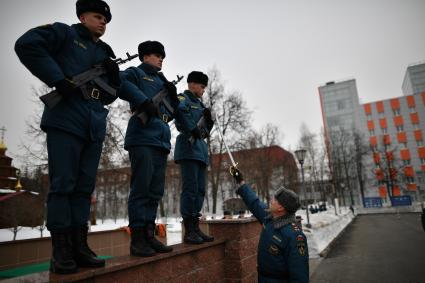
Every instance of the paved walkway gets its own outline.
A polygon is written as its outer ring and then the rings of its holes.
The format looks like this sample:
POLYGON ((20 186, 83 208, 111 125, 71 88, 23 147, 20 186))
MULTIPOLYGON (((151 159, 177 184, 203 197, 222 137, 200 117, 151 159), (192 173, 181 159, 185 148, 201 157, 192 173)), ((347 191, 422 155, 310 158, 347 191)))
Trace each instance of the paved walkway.
POLYGON ((361 282, 398 283, 425 283, 425 233, 421 225, 419 213, 407 213, 405 214, 363 215, 357 217, 337 241, 325 259, 320 262, 310 279, 311 283, 361 282))

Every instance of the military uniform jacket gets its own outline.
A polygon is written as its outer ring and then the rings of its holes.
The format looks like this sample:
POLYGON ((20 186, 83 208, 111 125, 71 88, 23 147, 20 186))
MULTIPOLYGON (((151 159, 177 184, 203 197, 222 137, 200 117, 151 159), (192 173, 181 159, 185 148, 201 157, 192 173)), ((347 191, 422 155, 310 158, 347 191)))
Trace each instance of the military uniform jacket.
POLYGON ((192 93, 188 90, 178 96, 180 101, 180 103, 177 109, 178 113, 176 120, 176 127, 181 133, 177 136, 174 157, 177 164, 179 160, 187 159, 200 161, 207 165, 209 164, 207 144, 204 139, 196 139, 192 145, 189 141, 190 136, 191 138, 191 131, 197 127, 197 124, 203 115, 205 107, 199 99, 192 93))
MULTIPOLYGON (((90 69, 93 65, 101 63, 106 58, 115 56, 110 46, 100 40, 94 42, 90 33, 86 27, 81 24, 75 24, 71 26, 61 23, 55 23, 34 28, 27 32, 18 39, 15 45, 15 50, 22 63, 38 78, 50 87, 52 87, 61 80, 72 77, 90 69)), ((79 94, 61 101, 58 105, 51 109, 45 108, 42 116, 41 127, 44 131, 49 127, 60 129, 74 134, 82 138, 97 141, 103 141, 106 131, 106 118, 108 111, 97 99, 86 100, 79 94)), ((126 101, 133 99, 128 97, 126 101)))
POLYGON ((300 228, 292 221, 287 220, 292 218, 295 220, 294 216, 278 218, 274 219, 267 213, 265 204, 259 200, 257 196, 248 185, 244 184, 236 191, 243 199, 248 208, 263 226, 263 229, 260 237, 258 249, 258 265, 259 281, 274 282, 309 282, 309 262, 307 240, 300 228))
MULTIPOLYGON (((137 67, 131 67, 122 72, 121 73, 121 86, 118 92, 122 95, 126 94, 126 96, 136 97, 135 101, 130 103, 131 110, 133 109, 139 104, 151 99, 163 88, 164 82, 163 76, 159 75, 157 69, 147 64, 143 63, 137 67)), ((136 146, 150 146, 159 147, 169 152, 171 147, 170 141, 171 139, 171 132, 168 124, 161 119, 156 117, 151 118, 146 125, 142 125, 137 115, 133 115, 130 119, 128 125, 125 138, 125 149, 136 146)), ((160 112, 169 116, 171 116, 161 104, 160 112)))

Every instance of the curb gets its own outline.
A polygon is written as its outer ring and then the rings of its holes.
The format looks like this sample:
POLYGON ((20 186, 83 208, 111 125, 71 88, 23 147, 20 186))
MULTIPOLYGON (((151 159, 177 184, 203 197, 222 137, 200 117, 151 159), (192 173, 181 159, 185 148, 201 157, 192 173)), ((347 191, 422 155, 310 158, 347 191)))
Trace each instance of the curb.
POLYGON ((352 223, 356 218, 358 214, 356 214, 352 219, 339 233, 328 245, 323 251, 319 253, 319 256, 322 258, 326 258, 331 249, 346 230, 352 223))

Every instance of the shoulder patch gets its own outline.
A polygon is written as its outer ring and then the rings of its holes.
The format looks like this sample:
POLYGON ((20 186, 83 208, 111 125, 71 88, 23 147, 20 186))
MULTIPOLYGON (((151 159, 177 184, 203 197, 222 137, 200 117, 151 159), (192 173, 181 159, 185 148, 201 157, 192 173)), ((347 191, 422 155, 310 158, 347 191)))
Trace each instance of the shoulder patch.
POLYGON ((182 95, 178 95, 178 99, 181 101, 185 100, 186 98, 182 95))
POLYGON ((297 243, 298 242, 301 241, 305 241, 305 240, 304 236, 300 235, 299 234, 296 238, 297 243))
POLYGON ((303 242, 298 242, 297 245, 297 247, 299 255, 304 256, 306 252, 305 245, 305 243, 303 242))
POLYGON ((296 240, 297 249, 299 254, 299 255, 304 256, 306 253, 306 241, 304 236, 302 235, 297 235, 296 240))

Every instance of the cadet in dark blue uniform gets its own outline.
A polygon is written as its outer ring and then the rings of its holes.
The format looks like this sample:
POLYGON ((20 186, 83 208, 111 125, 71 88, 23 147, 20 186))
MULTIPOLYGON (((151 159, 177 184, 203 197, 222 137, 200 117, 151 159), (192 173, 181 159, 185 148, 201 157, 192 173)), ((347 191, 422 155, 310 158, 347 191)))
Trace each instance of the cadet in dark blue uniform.
POLYGON ((281 187, 275 194, 268 209, 265 203, 261 202, 251 188, 244 182, 243 177, 239 170, 232 167, 231 173, 239 186, 237 192, 242 198, 249 209, 263 226, 263 230, 260 236, 257 259, 258 275, 258 282, 265 282, 274 283, 283 282, 309 282, 309 261, 307 241, 306 237, 302 231, 298 226, 295 219, 295 213, 300 206, 298 196, 292 191, 281 187))
POLYGON ((130 254, 137 256, 151 256, 158 252, 172 252, 172 247, 165 246, 154 237, 155 221, 159 202, 163 195, 167 159, 171 146, 170 141, 171 135, 168 123, 173 117, 161 104, 159 108, 153 104, 152 99, 161 89, 167 88, 169 101, 174 108, 179 104, 176 88, 173 83, 167 81, 160 71, 165 54, 164 46, 156 41, 145 41, 138 46, 139 56, 142 64, 137 67, 131 67, 121 73, 122 83, 119 93, 137 96, 139 100, 136 104, 131 102, 130 106, 135 115, 130 118, 125 137, 125 148, 129 153, 132 172, 128 205, 129 225, 131 232, 131 241, 130 254), (146 124, 143 124, 137 115, 143 111, 149 119, 146 124))
POLYGON ((179 95, 180 104, 178 108, 179 115, 176 121, 176 126, 180 133, 176 140, 174 159, 180 165, 182 180, 182 191, 180 201, 180 210, 185 228, 184 242, 197 244, 201 244, 205 241, 213 241, 214 238, 203 233, 199 228, 199 219, 205 195, 206 179, 207 167, 209 163, 207 144, 201 135, 201 131, 197 125, 198 121, 203 117, 211 130, 213 123, 210 110, 204 106, 200 99, 202 98, 205 88, 208 84, 208 76, 198 71, 193 71, 187 76, 188 89, 179 95))
POLYGON ((71 273, 77 271, 77 266, 90 267, 100 267, 105 265, 105 261, 97 258, 93 251, 87 246, 87 237, 91 195, 95 186, 96 174, 106 129, 106 118, 108 111, 102 105, 115 99, 99 90, 95 84, 89 83, 88 90, 96 94, 90 97, 83 97, 81 90, 75 86, 71 78, 76 75, 88 70, 95 64, 103 64, 108 74, 104 79, 110 85, 117 88, 120 82, 118 65, 109 57, 116 58, 111 47, 99 39, 104 33, 111 18, 109 7, 103 0, 78 0, 76 4, 77 15, 81 23, 70 26, 62 23, 56 23, 33 28, 20 37, 15 44, 15 50, 20 60, 33 74, 50 87, 55 87, 63 99, 53 108, 45 108, 41 121, 41 129, 47 133, 47 143, 50 187, 47 202, 47 227, 51 233, 53 248, 50 270, 57 273, 71 273))

